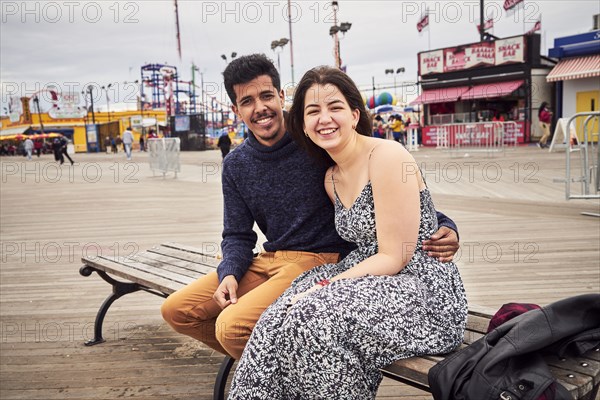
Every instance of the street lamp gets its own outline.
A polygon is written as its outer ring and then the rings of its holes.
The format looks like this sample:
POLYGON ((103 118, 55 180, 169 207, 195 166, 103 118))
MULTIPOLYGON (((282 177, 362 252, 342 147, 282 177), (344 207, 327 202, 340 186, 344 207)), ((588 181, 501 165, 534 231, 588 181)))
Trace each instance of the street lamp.
POLYGON ((283 47, 290 41, 286 38, 282 38, 279 40, 275 40, 271 42, 271 50, 272 50, 277 54, 278 70, 281 75, 280 60, 280 54, 283 50, 283 47), (281 48, 281 51, 276 51, 277 48, 281 48))
POLYGON ((90 96, 90 101, 91 105, 90 105, 92 113, 92 122, 94 125, 96 124, 95 119, 94 107, 93 96, 93 85, 89 85, 87 88, 88 92, 90 96))
POLYGON ((86 111, 84 119, 86 126, 88 123, 88 113, 89 113, 87 97, 86 92, 85 90, 82 90, 81 93, 83 96, 85 107, 85 111, 86 111))
POLYGON ((397 68, 394 72, 394 69, 386 69, 385 72, 386 76, 388 74, 392 74, 394 79, 394 94, 397 99, 397 92, 396 87, 397 89, 396 80, 396 75, 405 72, 405 68, 403 67, 399 67, 401 68, 397 68))
MULTIPOLYGON (((228 59, 226 55, 224 54, 222 54, 221 57, 225 62, 227 65, 228 63, 228 59)), ((233 60, 237 55, 237 53, 236 52, 232 52, 231 55, 231 61, 233 61, 233 60)))
POLYGON ((42 134, 44 134, 44 128, 41 113, 39 102, 39 98, 36 94, 33 98, 33 100, 36 106, 37 110, 38 117, 41 131, 42 134))
POLYGON ((337 68, 341 68, 341 61, 340 46, 338 33, 341 32, 344 38, 346 32, 351 28, 352 24, 348 22, 343 22, 338 25, 337 22, 337 11, 339 8, 338 2, 335 0, 330 4, 332 4, 334 20, 334 25, 330 29, 329 33, 334 39, 334 54, 336 66, 337 68))
POLYGON ((112 85, 112 83, 109 84, 101 87, 101 89, 105 90, 106 96, 107 107, 108 119, 109 123, 111 121, 109 103, 109 97, 108 90, 112 85))

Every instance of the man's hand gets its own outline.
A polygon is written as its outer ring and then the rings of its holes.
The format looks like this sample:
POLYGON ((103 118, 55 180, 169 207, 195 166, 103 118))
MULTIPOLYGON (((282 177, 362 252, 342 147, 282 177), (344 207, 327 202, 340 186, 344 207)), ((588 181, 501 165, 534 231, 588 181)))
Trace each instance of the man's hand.
POLYGON ((233 275, 227 275, 222 281, 213 295, 213 298, 218 305, 223 309, 232 304, 237 303, 237 293, 238 285, 237 281, 233 275))
POLYGON ((455 231, 445 226, 441 226, 438 231, 433 234, 430 239, 423 242, 423 249, 427 251, 428 255, 438 259, 440 262, 448 262, 452 261, 455 254, 458 251, 459 247, 458 237, 455 231))

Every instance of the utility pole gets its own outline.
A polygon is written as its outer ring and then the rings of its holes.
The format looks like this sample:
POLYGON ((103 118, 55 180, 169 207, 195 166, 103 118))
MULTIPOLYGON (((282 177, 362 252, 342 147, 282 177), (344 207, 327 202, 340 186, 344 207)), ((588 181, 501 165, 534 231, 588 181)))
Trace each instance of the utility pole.
POLYGON ((291 73, 292 87, 296 86, 295 85, 294 76, 294 70, 293 49, 292 31, 291 12, 291 0, 288 0, 288 14, 289 36, 290 52, 291 64, 291 73))
POLYGON ((44 134, 44 128, 41 113, 39 102, 39 98, 37 94, 33 99, 34 102, 36 106, 37 110, 38 117, 41 131, 42 134, 44 134))
POLYGON ((483 42, 485 37, 485 33, 484 22, 485 24, 484 17, 484 0, 480 0, 480 23, 479 27, 480 35, 480 41, 483 42))
MULTIPOLYGON (((340 68, 341 64, 340 56, 339 51, 339 43, 338 30, 336 29, 333 36, 334 36, 334 48, 335 64, 338 69, 340 68)), ((337 1, 332 1, 333 14, 334 20, 334 26, 337 27, 337 15, 338 5, 337 1)))
POLYGON ((88 89, 90 96, 90 98, 92 114, 92 122, 95 126, 96 123, 95 118, 94 108, 93 95, 93 86, 89 84, 88 89))

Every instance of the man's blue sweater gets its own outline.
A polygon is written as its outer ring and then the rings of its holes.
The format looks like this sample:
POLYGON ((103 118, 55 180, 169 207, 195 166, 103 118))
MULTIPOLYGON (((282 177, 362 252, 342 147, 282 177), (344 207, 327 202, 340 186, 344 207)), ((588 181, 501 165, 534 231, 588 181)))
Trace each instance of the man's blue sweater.
POLYGON ((236 149, 225 158, 223 163, 222 184, 224 200, 224 225, 222 246, 223 258, 217 270, 220 282, 226 275, 233 275, 239 282, 251 264, 258 235, 252 230, 255 221, 267 240, 263 246, 265 251, 292 250, 320 253, 341 253, 342 258, 356 246, 341 239, 335 230, 333 206, 324 189, 324 177, 326 168, 320 167, 286 134, 280 141, 271 147, 260 144, 252 134, 236 149))
MULTIPOLYGON (((287 132, 278 143, 270 147, 261 145, 250 132, 248 139, 223 160, 222 185, 224 201, 224 225, 222 246, 223 258, 217 269, 219 281, 232 274, 239 283, 253 261, 253 251, 256 245, 257 236, 253 229, 255 221, 268 240, 263 245, 265 251, 292 250, 319 253, 339 253, 342 258, 353 249, 355 245, 341 239, 335 230, 333 205, 324 189, 324 179, 326 168, 317 165, 292 139, 287 132)), ((457 231, 455 224, 443 214, 438 213, 438 223, 457 231)))

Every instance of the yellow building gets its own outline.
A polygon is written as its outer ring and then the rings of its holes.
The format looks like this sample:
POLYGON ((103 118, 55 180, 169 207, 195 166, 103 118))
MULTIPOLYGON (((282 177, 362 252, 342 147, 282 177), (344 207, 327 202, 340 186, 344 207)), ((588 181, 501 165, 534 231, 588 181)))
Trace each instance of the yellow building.
POLYGON ((154 127, 156 134, 160 133, 160 128, 166 126, 166 110, 146 110, 142 112, 138 110, 122 111, 100 112, 95 112, 92 120, 92 112, 85 117, 73 118, 59 118, 57 114, 52 112, 38 114, 25 111, 17 119, 13 117, 13 122, 8 116, 0 118, 0 136, 15 135, 21 134, 30 128, 40 134, 42 130, 46 133, 55 132, 60 133, 73 142, 75 152, 86 152, 105 151, 105 143, 106 137, 118 137, 128 126, 132 127, 135 142, 134 149, 139 145, 139 140, 143 130, 147 134, 150 128, 154 127))

